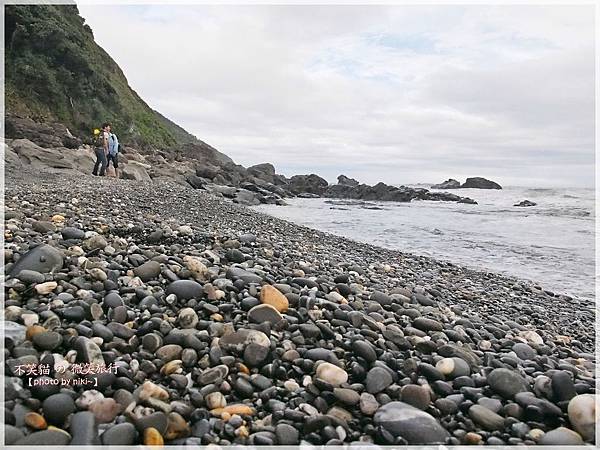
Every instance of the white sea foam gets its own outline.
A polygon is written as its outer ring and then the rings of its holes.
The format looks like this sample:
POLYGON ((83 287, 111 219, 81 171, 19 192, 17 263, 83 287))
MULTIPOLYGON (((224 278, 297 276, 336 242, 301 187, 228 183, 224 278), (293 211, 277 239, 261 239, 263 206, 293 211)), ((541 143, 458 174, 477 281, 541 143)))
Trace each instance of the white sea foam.
POLYGON ((269 214, 320 230, 384 247, 442 259, 473 268, 489 270, 538 282, 547 290, 589 298, 594 298, 594 219, 594 189, 530 188, 509 187, 502 190, 463 189, 448 191, 475 199, 480 204, 472 205, 447 202, 415 201, 408 203, 382 202, 328 199, 288 199, 289 206, 263 205, 255 208, 269 214), (524 198, 536 202, 536 207, 513 207, 524 198))

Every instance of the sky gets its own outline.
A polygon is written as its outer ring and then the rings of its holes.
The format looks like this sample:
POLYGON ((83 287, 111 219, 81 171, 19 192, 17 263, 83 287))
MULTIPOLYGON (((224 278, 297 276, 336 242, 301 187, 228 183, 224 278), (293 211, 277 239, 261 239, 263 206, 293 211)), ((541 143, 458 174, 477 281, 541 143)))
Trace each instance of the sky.
POLYGON ((341 173, 367 183, 410 184, 482 176, 506 185, 593 187, 595 147, 594 128, 594 6, 468 5, 325 6, 79 5, 80 12, 93 31, 96 40, 122 68, 131 86, 149 105, 244 166, 270 161, 284 175, 316 173, 333 183, 341 173))

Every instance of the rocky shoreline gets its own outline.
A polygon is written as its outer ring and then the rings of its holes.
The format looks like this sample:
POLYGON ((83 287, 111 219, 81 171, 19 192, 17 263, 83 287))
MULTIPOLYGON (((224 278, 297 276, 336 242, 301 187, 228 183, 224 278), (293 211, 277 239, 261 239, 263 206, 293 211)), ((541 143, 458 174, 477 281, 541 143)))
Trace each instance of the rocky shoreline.
POLYGON ((587 301, 551 293, 534 284, 494 274, 465 269, 449 263, 366 245, 285 222, 231 203, 218 196, 161 178, 151 183, 36 171, 32 166, 6 172, 5 215, 5 311, 5 443, 27 445, 236 444, 270 445, 371 443, 398 444, 580 445, 595 442, 595 361, 594 306, 587 301), (47 365, 49 372, 23 372, 23 366, 47 365))

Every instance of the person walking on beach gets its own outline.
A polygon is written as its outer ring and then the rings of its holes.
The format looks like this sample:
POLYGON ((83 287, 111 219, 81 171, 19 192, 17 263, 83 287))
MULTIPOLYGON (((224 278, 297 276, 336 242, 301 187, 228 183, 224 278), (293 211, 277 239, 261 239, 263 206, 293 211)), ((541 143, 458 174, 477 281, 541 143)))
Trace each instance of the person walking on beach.
POLYGON ((107 157, 109 149, 110 127, 111 129, 110 123, 104 123, 101 128, 100 133, 95 137, 94 148, 96 160, 92 173, 94 175, 105 176, 107 165, 107 157), (97 172, 100 167, 100 173, 97 172))
POLYGON ((109 169, 110 164, 112 160, 114 170, 114 174, 115 178, 118 178, 118 164, 119 142, 117 137, 115 133, 109 132, 109 141, 107 159, 107 169, 109 169))

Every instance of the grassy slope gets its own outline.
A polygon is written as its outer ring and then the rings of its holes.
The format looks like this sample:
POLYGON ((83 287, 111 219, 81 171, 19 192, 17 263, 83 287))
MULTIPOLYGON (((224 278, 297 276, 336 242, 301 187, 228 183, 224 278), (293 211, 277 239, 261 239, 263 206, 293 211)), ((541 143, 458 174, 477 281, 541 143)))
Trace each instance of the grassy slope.
POLYGON ((195 137, 153 110, 130 88, 122 71, 107 53, 95 43, 92 31, 84 22, 75 5, 13 5, 5 7, 6 111, 38 120, 55 120, 63 123, 83 137, 89 135, 92 129, 105 120, 112 122, 125 143, 158 148, 164 148, 175 144, 196 141, 195 137))

